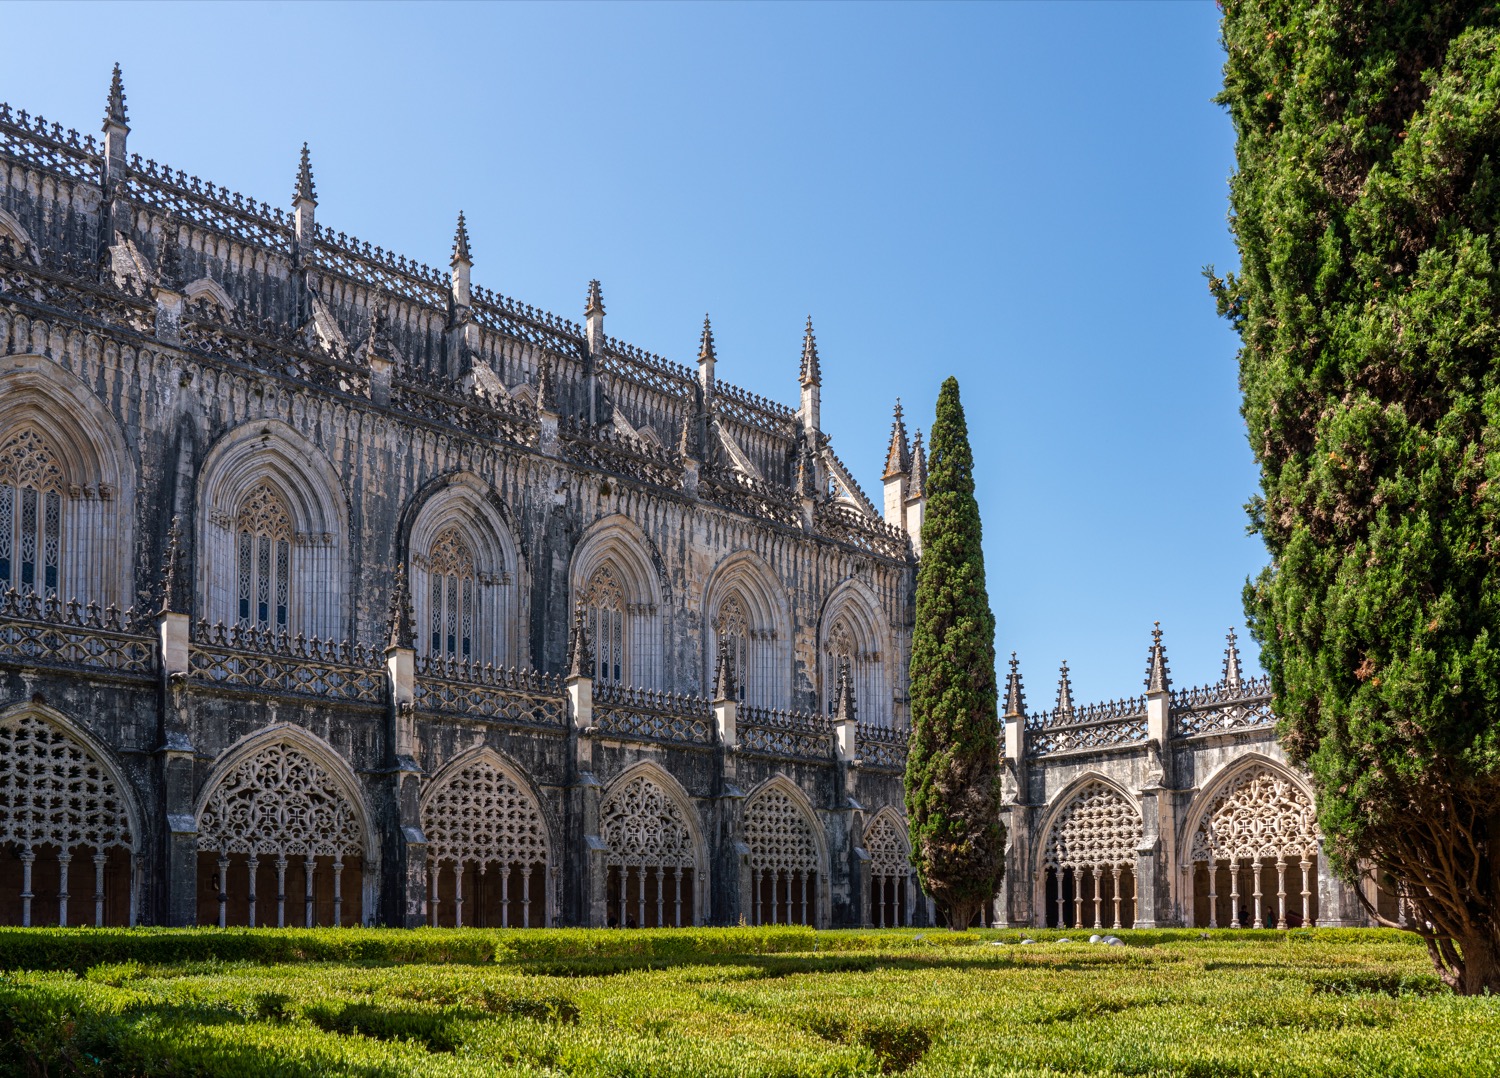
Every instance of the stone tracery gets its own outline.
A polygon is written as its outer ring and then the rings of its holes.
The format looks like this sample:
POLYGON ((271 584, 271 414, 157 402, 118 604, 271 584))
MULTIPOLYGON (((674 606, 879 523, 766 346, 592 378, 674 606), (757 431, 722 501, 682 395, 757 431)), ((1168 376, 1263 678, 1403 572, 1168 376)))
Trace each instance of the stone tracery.
POLYGON ((870 889, 870 906, 869 919, 877 928, 911 923, 912 913, 906 891, 912 874, 907 837, 903 826, 899 826, 893 813, 881 812, 864 831, 864 846, 869 855, 870 889))
POLYGON ((787 923, 814 924, 821 869, 813 822, 785 789, 773 786, 756 795, 746 806, 743 825, 745 840, 750 849, 752 916, 754 923, 787 923))
POLYGON ((609 849, 606 858, 611 909, 619 914, 614 923, 623 926, 633 923, 640 927, 697 923, 699 914, 693 898, 698 859, 694 835, 686 815, 688 810, 648 774, 631 779, 605 799, 600 812, 602 836, 609 849))
POLYGON ((1056 911, 1058 927, 1069 925, 1077 927, 1090 923, 1095 927, 1104 927, 1106 902, 1113 910, 1112 925, 1117 928, 1133 920, 1134 894, 1134 869, 1142 834, 1142 823, 1138 812, 1117 790, 1101 781, 1087 782, 1071 796, 1048 832, 1043 861, 1056 911), (1091 904, 1091 919, 1085 908, 1091 904))

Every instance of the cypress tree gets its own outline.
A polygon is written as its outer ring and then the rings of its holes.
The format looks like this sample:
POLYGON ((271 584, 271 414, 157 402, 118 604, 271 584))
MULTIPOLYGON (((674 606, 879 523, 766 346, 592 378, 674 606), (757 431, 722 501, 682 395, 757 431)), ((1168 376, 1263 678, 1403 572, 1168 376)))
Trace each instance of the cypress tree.
POLYGON ((1500 94, 1500 36, 1496 6, 1438 0, 1224 0, 1225 85, 1222 94, 1237 135, 1231 221, 1241 256, 1241 273, 1209 278, 1221 311, 1239 331, 1243 410, 1263 489, 1247 508, 1273 559, 1246 591, 1246 605, 1272 684, 1282 743, 1312 774, 1327 851, 1346 879, 1369 870, 1387 890, 1401 892, 1443 980, 1464 992, 1500 991, 1500 450, 1500 94))
POLYGON ((905 800, 913 845, 913 859, 925 888, 946 911, 950 928, 964 930, 997 890, 1003 872, 1004 828, 999 822, 1000 801, 997 688, 994 660, 994 618, 987 599, 978 506, 974 496, 973 461, 957 380, 950 376, 942 385, 931 430, 926 512, 921 534, 923 551, 917 578, 910 674, 912 724, 905 778, 905 800))

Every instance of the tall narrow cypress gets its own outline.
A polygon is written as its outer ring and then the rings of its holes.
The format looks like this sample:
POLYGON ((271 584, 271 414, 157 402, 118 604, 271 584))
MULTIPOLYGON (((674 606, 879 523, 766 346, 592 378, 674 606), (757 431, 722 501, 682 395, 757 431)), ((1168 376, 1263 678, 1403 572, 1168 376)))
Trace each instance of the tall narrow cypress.
POLYGON ((957 380, 950 376, 942 385, 930 437, 930 453, 910 671, 912 725, 905 779, 905 797, 915 863, 924 886, 945 911, 950 928, 964 930, 997 890, 1003 871, 1004 829, 999 820, 1000 802, 997 687, 994 660, 994 621, 986 591, 979 512, 974 493, 973 461, 957 380))

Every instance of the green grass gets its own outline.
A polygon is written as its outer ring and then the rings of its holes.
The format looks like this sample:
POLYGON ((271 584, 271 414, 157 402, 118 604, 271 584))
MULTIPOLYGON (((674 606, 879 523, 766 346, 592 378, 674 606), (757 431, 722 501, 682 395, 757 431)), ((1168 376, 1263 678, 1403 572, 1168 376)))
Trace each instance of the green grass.
POLYGON ((1216 931, 1121 932, 1126 948, 1056 942, 1061 932, 1033 932, 1037 946, 1017 946, 1018 932, 826 932, 800 930, 566 931, 349 930, 304 931, 124 930, 0 930, 0 1073, 47 1075, 567 1075, 572 1076, 907 1075, 1500 1075, 1500 999, 1458 999, 1439 986, 1415 937, 1386 931, 1216 931))

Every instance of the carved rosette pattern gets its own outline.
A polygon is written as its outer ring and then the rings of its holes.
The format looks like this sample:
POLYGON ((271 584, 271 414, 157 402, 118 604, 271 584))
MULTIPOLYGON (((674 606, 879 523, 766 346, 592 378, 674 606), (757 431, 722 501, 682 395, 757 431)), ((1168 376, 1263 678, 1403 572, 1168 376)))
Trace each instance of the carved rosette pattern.
POLYGON ((1139 815, 1120 793, 1102 783, 1089 783, 1074 794, 1049 831, 1044 859, 1047 866, 1059 869, 1108 868, 1130 868, 1134 866, 1142 834, 1142 823, 1139 815))
POLYGON ((1313 803, 1293 781, 1266 768, 1255 768, 1236 777, 1214 796, 1194 835, 1191 857, 1193 861, 1256 861, 1262 858, 1311 858, 1319 851, 1313 803))
POLYGON ((871 857, 871 870, 874 875, 906 875, 911 869, 907 843, 901 829, 896 826, 889 815, 880 816, 864 833, 865 848, 871 857))
POLYGON ((421 810, 422 827, 429 843, 429 858, 438 863, 478 863, 482 869, 490 865, 531 865, 548 861, 547 829, 539 806, 522 786, 487 760, 479 760, 461 769, 437 789, 421 810))
POLYGON ((0 725, 0 841, 33 850, 41 846, 56 846, 66 855, 76 848, 91 847, 98 852, 114 847, 133 847, 123 795, 90 749, 36 715, 21 715, 0 725))
POLYGON ((601 809, 603 837, 609 848, 607 865, 621 867, 650 866, 690 868, 697 867, 692 835, 683 809, 671 795, 649 777, 639 776, 611 795, 601 809))
POLYGON ((756 796, 744 810, 744 838, 751 851, 751 868, 758 869, 813 872, 818 870, 818 856, 812 825, 802 810, 783 789, 770 789, 756 796))
POLYGON ((305 754, 287 743, 268 745, 227 774, 212 793, 199 819, 199 848, 225 854, 328 856, 338 858, 356 855, 363 851, 362 831, 352 806, 329 774, 305 754))

